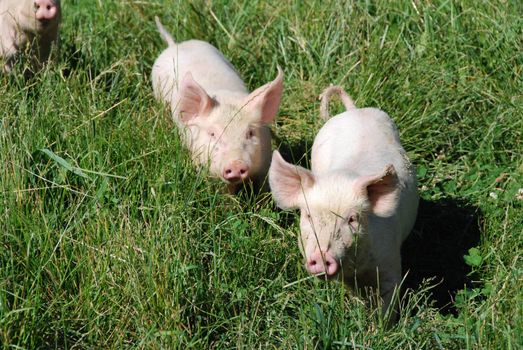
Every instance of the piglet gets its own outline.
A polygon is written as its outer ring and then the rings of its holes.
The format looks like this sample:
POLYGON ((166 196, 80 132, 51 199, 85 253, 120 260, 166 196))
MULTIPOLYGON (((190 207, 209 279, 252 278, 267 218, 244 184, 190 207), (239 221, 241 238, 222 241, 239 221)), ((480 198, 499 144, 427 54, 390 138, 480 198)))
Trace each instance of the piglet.
POLYGON ((311 161, 312 171, 287 163, 278 152, 274 151, 269 172, 269 181, 275 203, 283 209, 300 209, 301 215, 300 222, 301 238, 299 243, 307 272, 328 279, 339 279, 352 288, 378 290, 383 303, 383 312, 387 309, 392 300, 395 289, 401 281, 401 264, 400 247, 412 228, 416 217, 418 204, 417 183, 414 168, 401 145, 398 132, 393 122, 385 112, 375 108, 356 108, 351 98, 340 87, 334 86, 326 89, 322 95, 321 114, 327 121, 317 135, 313 143, 311 161), (328 119, 328 101, 333 94, 339 94, 347 111, 328 119))
POLYGON ((51 53, 52 46, 58 44, 59 26, 61 15, 60 0, 0 0, 0 62, 2 62, 0 69, 6 73, 10 72, 20 54, 24 53, 28 55, 29 69, 25 74, 41 69, 44 63, 48 61, 51 53))
POLYGON ((176 43, 156 17, 156 24, 160 33, 168 45, 154 63, 151 76, 154 94, 157 99, 166 102, 170 107, 174 121, 181 131, 181 136, 195 163, 199 165, 208 165, 211 174, 227 183, 230 192, 234 192, 246 182, 251 181, 260 187, 265 180, 271 159, 271 135, 268 125, 272 123, 278 111, 283 89, 283 73, 279 68, 276 79, 250 93, 237 72, 228 60, 212 45, 204 41, 192 40, 176 43))

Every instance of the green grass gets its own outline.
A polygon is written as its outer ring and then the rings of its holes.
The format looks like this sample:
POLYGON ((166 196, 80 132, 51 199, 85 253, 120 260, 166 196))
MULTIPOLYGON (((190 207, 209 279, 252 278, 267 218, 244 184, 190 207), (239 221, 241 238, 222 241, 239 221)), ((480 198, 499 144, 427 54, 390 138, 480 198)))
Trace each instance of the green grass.
MULTIPOLYGON (((523 5, 517 1, 311 1, 307 2, 253 1, 153 1, 64 1, 60 63, 25 82, 20 75, 0 77, 0 346, 6 349, 67 348, 159 348, 438 349, 518 349, 523 345, 523 201, 515 196, 523 184, 523 5), (277 121, 275 146, 297 162, 307 152, 321 124, 317 96, 330 82, 344 86, 359 106, 377 106, 388 112, 398 125, 404 146, 418 167, 420 194, 426 204, 412 236, 420 242, 433 242, 443 229, 449 238, 434 246, 440 253, 454 247, 454 257, 436 256, 452 266, 437 265, 435 270, 462 271, 450 313, 439 309, 429 282, 417 284, 403 306, 402 318, 388 330, 375 310, 340 285, 307 278, 297 246, 298 214, 277 211, 268 195, 226 195, 220 185, 195 169, 181 146, 164 107, 153 100, 149 78, 152 63, 164 47, 152 20, 157 14, 178 40, 198 38, 212 42, 233 62, 251 89, 275 78, 277 64, 285 70, 285 93, 277 121), (465 253, 470 269, 463 263, 465 253)), ((431 264, 432 243, 414 261, 420 271, 431 264)), ((407 254, 421 251, 414 242, 407 254)))

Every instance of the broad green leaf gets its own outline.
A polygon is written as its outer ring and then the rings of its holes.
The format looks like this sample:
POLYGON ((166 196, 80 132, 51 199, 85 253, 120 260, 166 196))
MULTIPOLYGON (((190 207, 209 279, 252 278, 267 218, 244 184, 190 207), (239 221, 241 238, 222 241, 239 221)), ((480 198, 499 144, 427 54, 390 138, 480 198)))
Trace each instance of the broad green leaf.
POLYGON ((53 152, 50 150, 45 148, 39 150, 49 157, 65 169, 72 172, 77 175, 84 178, 89 178, 80 168, 76 167, 73 166, 64 159, 53 152))

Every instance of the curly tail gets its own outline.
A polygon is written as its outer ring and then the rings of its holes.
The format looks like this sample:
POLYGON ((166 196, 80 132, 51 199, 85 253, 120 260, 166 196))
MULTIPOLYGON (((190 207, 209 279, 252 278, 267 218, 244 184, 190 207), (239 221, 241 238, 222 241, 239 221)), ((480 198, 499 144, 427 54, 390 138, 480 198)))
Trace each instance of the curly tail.
POLYGON ((173 46, 176 44, 172 36, 165 28, 160 21, 161 20, 157 17, 159 16, 155 16, 155 22, 159 32, 164 40, 165 40, 169 47, 173 46))
POLYGON ((337 94, 340 98, 343 104, 347 110, 352 109, 356 107, 353 101, 349 95, 344 91, 342 87, 338 86, 329 86, 320 94, 319 99, 321 100, 320 109, 320 115, 323 120, 327 121, 330 117, 328 109, 330 100, 333 94, 337 94))

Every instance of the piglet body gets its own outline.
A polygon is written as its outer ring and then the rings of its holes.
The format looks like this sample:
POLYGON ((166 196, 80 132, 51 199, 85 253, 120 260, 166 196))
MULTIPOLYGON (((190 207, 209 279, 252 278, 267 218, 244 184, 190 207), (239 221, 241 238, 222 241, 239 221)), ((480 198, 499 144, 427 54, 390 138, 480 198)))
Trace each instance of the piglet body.
POLYGON ((305 268, 312 274, 320 274, 329 278, 341 278, 347 285, 361 289, 368 286, 379 290, 385 311, 391 302, 395 287, 401 282, 401 244, 411 231, 417 214, 418 198, 415 172, 400 142, 399 135, 393 122, 385 112, 375 108, 356 108, 349 97, 338 87, 331 87, 323 94, 323 103, 335 91, 346 96, 344 100, 347 111, 328 120, 318 133, 313 143, 311 159, 312 171, 289 164, 275 150, 269 174, 269 180, 274 199, 281 208, 301 208, 301 231, 300 247, 305 259, 305 268))
POLYGON ((5 72, 10 72, 14 65, 18 56, 22 53, 27 53, 29 60, 29 69, 28 73, 34 72, 42 67, 44 63, 48 61, 50 57, 52 46, 58 44, 59 25, 61 17, 61 9, 59 0, 0 0, 0 62, 2 62, 1 70, 5 72))
POLYGON ((221 179, 228 184, 229 189, 232 193, 244 182, 253 181, 259 184, 264 181, 270 164, 271 136, 268 125, 273 122, 278 110, 283 89, 283 76, 280 70, 276 79, 250 93, 237 72, 227 59, 212 45, 204 41, 194 40, 177 43, 156 18, 158 28, 168 46, 157 59, 154 64, 151 75, 154 94, 156 98, 167 103, 170 107, 173 119, 180 129, 185 144, 188 148, 194 161, 199 165, 209 165, 211 174, 221 179))

